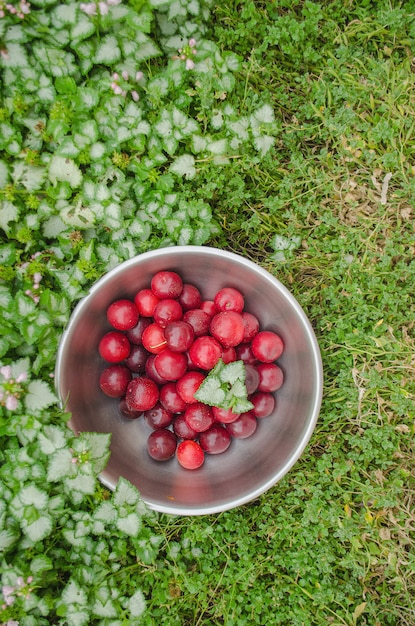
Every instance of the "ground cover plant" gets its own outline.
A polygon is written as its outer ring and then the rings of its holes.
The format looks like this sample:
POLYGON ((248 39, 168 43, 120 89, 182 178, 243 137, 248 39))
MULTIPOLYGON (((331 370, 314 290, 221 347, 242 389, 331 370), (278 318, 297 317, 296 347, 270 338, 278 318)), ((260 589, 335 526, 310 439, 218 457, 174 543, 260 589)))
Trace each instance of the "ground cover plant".
POLYGON ((414 269, 415 115, 414 104, 415 2, 293 1, 111 0, 91 2, 0 2, 0 224, 2 240, 0 270, 0 459, 1 624, 28 626, 46 624, 159 625, 244 624, 401 626, 415 623, 414 406, 414 269), (292 290, 311 320, 320 343, 325 374, 325 393, 317 428, 302 458, 279 484, 251 504, 219 515, 179 519, 149 512, 130 483, 122 480, 112 495, 95 478, 108 459, 109 436, 90 433, 73 437, 53 390, 53 372, 59 338, 74 305, 98 277, 130 256, 162 245, 210 244, 241 253, 264 266, 292 290))

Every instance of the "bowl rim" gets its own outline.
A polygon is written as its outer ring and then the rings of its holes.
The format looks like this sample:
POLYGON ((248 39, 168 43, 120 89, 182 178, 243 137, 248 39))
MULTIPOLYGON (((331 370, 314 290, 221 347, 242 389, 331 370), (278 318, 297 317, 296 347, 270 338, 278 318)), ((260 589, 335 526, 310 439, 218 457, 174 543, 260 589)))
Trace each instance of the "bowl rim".
MULTIPOLYGON (((109 270, 94 282, 75 305, 60 339, 55 366, 55 388, 61 407, 65 406, 65 400, 62 396, 60 387, 62 362, 72 328, 93 295, 116 276, 124 272, 127 268, 154 258, 160 258, 174 254, 187 254, 196 252, 208 257, 213 255, 232 260, 258 274, 275 285, 295 309, 307 334, 312 349, 315 383, 313 404, 310 408, 310 418, 302 437, 295 447, 295 452, 279 471, 273 474, 269 480, 236 499, 226 504, 184 508, 175 506, 173 502, 165 505, 152 503, 143 498, 148 508, 162 513, 183 516, 196 516, 214 514, 233 509, 252 502, 278 483, 292 468, 302 455, 312 436, 319 416, 323 395, 323 366, 320 348, 313 328, 301 305, 295 297, 282 282, 262 266, 247 258, 234 252, 211 246, 187 245, 167 246, 144 252, 122 262, 109 270)), ((117 486, 106 474, 106 468, 97 476, 101 483, 112 491, 117 486)), ((75 432, 69 419, 68 426, 75 432)))

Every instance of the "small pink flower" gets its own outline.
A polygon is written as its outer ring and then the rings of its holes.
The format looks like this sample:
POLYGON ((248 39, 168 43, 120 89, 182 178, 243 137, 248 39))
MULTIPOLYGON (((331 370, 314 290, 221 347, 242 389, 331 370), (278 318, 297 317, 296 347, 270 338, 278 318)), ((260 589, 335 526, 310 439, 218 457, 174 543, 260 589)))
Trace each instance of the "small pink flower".
POLYGON ((22 372, 17 376, 16 381, 18 383, 23 382, 27 380, 27 374, 26 372, 22 372))
POLYGON ((121 87, 117 84, 115 84, 113 88, 114 93, 117 95, 122 95, 123 93, 123 91, 121 87))
POLYGON ((194 38, 191 38, 188 43, 188 45, 192 48, 194 48, 195 47, 197 42, 196 41, 194 38))
POLYGON ((107 3, 105 2, 99 2, 98 5, 100 14, 103 15, 107 15, 109 11, 109 7, 107 3))
POLYGON ((18 404, 17 398, 15 396, 11 395, 10 395, 8 396, 7 397, 5 403, 6 408, 11 411, 13 411, 17 408, 18 404))
POLYGON ((92 16, 97 14, 96 5, 95 3, 81 3, 80 5, 80 9, 88 15, 92 16))
POLYGON ((8 365, 4 366, 1 366, 0 368, 0 372, 6 380, 9 380, 11 377, 11 367, 8 365))
POLYGON ((191 70, 194 69, 195 65, 194 61, 191 59, 187 58, 186 61, 185 66, 187 70, 191 70))
POLYGON ((127 70, 123 70, 122 73, 122 78, 126 81, 128 81, 129 77, 129 74, 127 70))
POLYGON ((4 585, 2 588, 2 594, 4 598, 6 606, 11 606, 13 603, 15 599, 14 595, 15 591, 15 588, 9 585, 4 585))
POLYGON ((139 95, 137 91, 133 90, 131 92, 131 96, 134 101, 137 102, 139 99, 139 95))
POLYGON ((137 71, 135 77, 136 81, 140 81, 144 76, 143 72, 139 71, 137 71))
POLYGON ((42 274, 38 272, 36 272, 33 276, 34 283, 39 284, 41 282, 42 278, 42 274))

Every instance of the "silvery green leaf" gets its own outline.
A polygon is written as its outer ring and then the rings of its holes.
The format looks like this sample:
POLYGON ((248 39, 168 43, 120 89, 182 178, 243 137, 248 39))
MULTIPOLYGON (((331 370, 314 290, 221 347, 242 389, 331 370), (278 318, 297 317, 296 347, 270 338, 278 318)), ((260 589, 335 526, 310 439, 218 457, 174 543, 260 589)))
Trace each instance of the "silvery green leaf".
POLYGON ((99 473, 105 466, 109 457, 109 448, 111 440, 111 433, 104 433, 86 432, 80 434, 73 445, 74 449, 83 448, 88 451, 90 460, 94 463, 94 470, 99 473))
POLYGON ((130 613, 130 615, 134 617, 138 617, 142 615, 145 611, 146 607, 146 603, 145 598, 141 590, 137 590, 130 598, 128 602, 128 606, 130 613))
POLYGON ((42 230, 45 237, 51 238, 55 239, 60 234, 68 229, 68 225, 64 223, 62 219, 58 216, 52 216, 44 222, 42 230))
POLYGON ((25 295, 18 293, 16 297, 16 308, 18 313, 23 319, 28 316, 36 310, 36 306, 33 300, 25 295))
POLYGON ((62 593, 62 601, 67 605, 73 605, 86 606, 88 603, 88 599, 86 594, 84 590, 80 587, 76 581, 71 580, 64 589, 62 593))
POLYGON ((24 48, 18 43, 11 42, 7 44, 7 56, 1 60, 4 67, 15 68, 22 68, 30 65, 29 64, 24 48))
POLYGON ((173 107, 172 112, 172 122, 174 127, 180 129, 182 135, 186 136, 195 133, 200 129, 196 121, 191 118, 187 117, 184 113, 175 107, 173 107))
POLYGON ((247 397, 247 392, 245 383, 241 379, 237 379, 232 385, 230 391, 230 393, 238 399, 247 397))
POLYGON ((129 505, 133 505, 137 503, 140 499, 140 495, 137 489, 128 481, 121 476, 116 487, 113 497, 114 504, 118 507, 128 504, 129 505))
POLYGON ((0 553, 6 550, 12 546, 18 540, 19 536, 17 532, 10 529, 0 530, 0 553))
POLYGON ((264 156, 272 147, 275 143, 275 138, 271 136, 267 135, 259 135, 253 138, 253 142, 256 149, 264 156))
POLYGON ((116 522, 116 525, 119 530, 131 536, 137 536, 141 526, 141 521, 139 516, 135 513, 130 513, 123 517, 119 517, 116 522))
POLYGON ((207 147, 209 151, 213 154, 217 155, 221 155, 225 153, 227 149, 227 140, 225 139, 221 139, 210 143, 209 142, 207 147))
POLYGON ((124 126, 118 126, 116 132, 117 141, 120 143, 124 142, 132 138, 133 136, 133 132, 128 128, 124 126))
POLYGON ((228 123, 230 129, 234 134, 238 136, 239 139, 243 140, 247 140, 249 137, 248 128, 249 130, 249 121, 247 117, 242 117, 236 121, 228 123))
POLYGON ((116 38, 112 35, 108 35, 103 38, 98 46, 96 51, 94 60, 96 64, 103 64, 110 65, 114 63, 119 60, 121 56, 121 52, 118 46, 118 42, 116 38))
POLYGON ((246 377, 244 362, 241 360, 231 362, 225 365, 224 366, 219 373, 219 377, 221 382, 226 382, 232 385, 238 380, 244 381, 246 377))
POLYGON ((235 400, 231 408, 234 413, 244 413, 249 411, 254 408, 254 405, 247 399, 241 398, 236 400, 235 400))
POLYGON ((57 182, 65 182, 69 183, 70 187, 74 189, 80 186, 82 182, 82 174, 78 166, 70 158, 66 158, 61 156, 56 155, 52 157, 49 166, 49 178, 53 184, 57 184, 57 182))
POLYGON ((34 574, 39 574, 44 571, 53 569, 53 563, 51 559, 47 556, 43 554, 35 556, 30 563, 30 571, 34 574))
POLYGON ((121 212, 121 208, 118 204, 112 203, 105 208, 105 222, 108 227, 113 229, 121 227, 122 221, 121 212))
POLYGON ((78 42, 85 39, 89 37, 93 34, 95 30, 95 26, 93 21, 85 16, 80 15, 77 22, 74 25, 71 32, 71 36, 73 43, 78 42))
POLYGON ((43 554, 35 556, 30 563, 30 571, 34 574, 39 574, 44 571, 53 569, 53 563, 51 559, 47 556, 43 554))
POLYGON ((77 88, 77 95, 80 97, 83 107, 90 109, 96 107, 98 103, 99 99, 99 94, 98 90, 96 90, 90 87, 82 87, 77 88))
POLYGON ((88 207, 83 206, 79 204, 76 206, 67 206, 61 209, 60 215, 63 221, 68 225, 79 229, 83 229, 90 228, 95 222, 95 215, 93 211, 88 207))
POLYGON ((227 69, 234 72, 239 70, 241 66, 241 61, 239 57, 235 54, 231 52, 226 52, 223 54, 223 58, 225 62, 227 69))
POLYGON ((98 129, 95 120, 88 120, 81 123, 79 127, 79 133, 87 138, 89 144, 97 140, 98 136, 98 129))
POLYGON ((88 609, 69 608, 65 615, 65 623, 68 626, 87 626, 90 622, 90 614, 88 609))
POLYGON ((197 400, 205 404, 212 406, 221 406, 225 399, 226 394, 224 390, 222 389, 221 384, 219 377, 215 376, 210 373, 204 380, 194 395, 197 400))
POLYGON ((65 447, 67 443, 66 433, 58 426, 49 424, 44 427, 44 431, 39 434, 38 439, 40 448, 43 453, 47 455, 51 454, 57 450, 65 447))
POLYGON ((192 239, 193 234, 193 230, 192 227, 187 225, 183 225, 183 227, 181 228, 177 243, 179 245, 186 245, 190 243, 192 239))
POLYGON ((74 529, 73 529, 68 528, 63 530, 63 535, 65 538, 67 542, 76 547, 81 549, 86 547, 86 540, 84 535, 77 535, 74 529))
POLYGON ((185 154, 178 157, 174 160, 170 166, 170 171, 180 176, 184 177, 188 179, 192 179, 196 175, 195 160, 193 156, 189 154, 185 154))
POLYGON ((9 223, 18 219, 19 215, 19 211, 17 207, 10 202, 6 200, 0 202, 0 228, 7 232, 9 231, 9 223))
POLYGON ((96 485, 96 478, 92 475, 87 474, 83 473, 79 473, 74 477, 66 477, 64 481, 65 488, 70 492, 78 492, 78 494, 92 495, 94 493, 96 485))
POLYGON ((12 294, 10 292, 8 288, 4 285, 0 285, 0 306, 4 309, 8 309, 11 304, 12 304, 13 300, 12 294))
POLYGON ((257 125, 262 123, 267 124, 273 123, 275 121, 275 117, 273 108, 268 104, 266 104, 261 107, 255 111, 251 117, 251 121, 252 125, 257 125))
POLYGON ((205 151, 207 147, 208 141, 208 137, 196 134, 192 136, 192 145, 193 151, 197 153, 205 151))
POLYGON ((1 160, 0 161, 0 188, 4 188, 6 186, 8 179, 8 166, 6 162, 1 160))
POLYGON ((27 408, 32 411, 39 411, 57 402, 57 397, 50 389, 48 384, 41 380, 32 380, 28 386, 28 392, 24 399, 25 404, 27 408))
POLYGON ((25 357, 25 358, 20 359, 12 364, 11 365, 11 373, 13 378, 15 379, 21 375, 28 374, 31 366, 29 358, 25 357))
POLYGON ((81 146, 77 145, 72 137, 65 137, 59 146, 56 152, 59 156, 64 157, 69 157, 69 158, 77 156, 80 152, 81 146))
POLYGON ((48 463, 47 478, 48 482, 54 482, 59 481, 65 478, 70 472, 72 468, 72 455, 70 451, 65 448, 56 451, 50 455, 48 463))
POLYGON ((96 142, 91 145, 89 150, 90 156, 92 160, 97 160, 101 159, 104 155, 106 151, 106 147, 104 143, 100 142, 96 142))
MULTIPOLYGON (((118 613, 113 603, 110 598, 102 599, 96 598, 94 603, 92 609, 93 614, 99 617, 110 618, 117 617, 118 613)), ((115 622, 111 622, 112 624, 115 622)))
POLYGON ((53 102, 54 98, 55 98, 56 94, 52 86, 47 86, 49 87, 44 87, 40 88, 37 92, 37 96, 40 101, 46 103, 53 102))
POLYGON ((33 522, 28 524, 23 524, 23 529, 26 535, 35 543, 42 540, 49 535, 52 531, 53 526, 51 517, 47 515, 43 515, 33 522))
POLYGON ((86 133, 76 132, 73 137, 73 141, 74 145, 78 147, 79 149, 83 149, 91 143, 91 139, 86 133))
POLYGON ((135 54, 135 60, 140 61, 148 59, 154 57, 159 56, 160 52, 159 48, 155 44, 151 38, 141 32, 137 31, 136 36, 136 40, 139 45, 135 54))
POLYGON ((176 151, 178 146, 178 140, 174 137, 170 137, 166 136, 163 140, 163 144, 164 148, 169 155, 173 155, 176 151))
POLYGON ((273 238, 271 242, 273 249, 278 251, 287 250, 292 250, 296 248, 300 245, 301 241, 301 237, 299 236, 286 237, 282 235, 276 234, 273 238))
POLYGON ((48 494, 34 485, 29 485, 22 488, 18 494, 18 497, 21 503, 25 506, 34 505, 37 509, 42 510, 46 508, 48 501, 48 494))
POLYGON ((211 121, 212 127, 218 130, 219 129, 223 126, 224 120, 222 112, 218 110, 213 112, 211 121))
POLYGON ((173 128, 172 124, 170 119, 166 118, 163 118, 165 119, 161 119, 155 126, 155 129, 160 136, 164 139, 172 134, 173 128))
POLYGON ((95 511, 94 518, 107 524, 113 524, 117 518, 117 512, 112 502, 108 501, 104 501, 99 505, 95 511))
POLYGON ((59 29, 62 25, 70 25, 75 23, 78 14, 77 7, 77 3, 73 3, 69 2, 68 4, 64 3, 58 5, 54 10, 52 14, 52 19, 55 24, 56 22, 59 29))

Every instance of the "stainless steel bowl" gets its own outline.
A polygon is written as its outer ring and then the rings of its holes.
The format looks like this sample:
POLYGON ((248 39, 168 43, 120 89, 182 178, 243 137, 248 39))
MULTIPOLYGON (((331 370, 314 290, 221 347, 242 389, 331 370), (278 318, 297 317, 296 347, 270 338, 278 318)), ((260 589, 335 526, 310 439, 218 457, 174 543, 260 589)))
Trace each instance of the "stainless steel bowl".
POLYGON ((55 377, 58 394, 72 415, 70 425, 74 432, 112 432, 110 460, 100 477, 103 484, 114 490, 121 475, 138 487, 144 501, 154 510, 177 515, 198 515, 222 512, 252 501, 276 484, 292 467, 299 458, 309 441, 317 421, 321 403, 323 379, 320 351, 312 328, 302 308, 286 287, 264 269, 239 255, 210 247, 198 246, 180 246, 165 248, 142 254, 123 263, 102 277, 77 306, 62 337, 58 352, 55 377), (231 286, 241 290, 245 297, 246 309, 258 317, 262 328, 277 331, 285 341, 285 352, 278 362, 285 372, 285 382, 276 395, 276 409, 272 415, 261 420, 254 435, 244 440, 233 440, 230 448, 222 455, 207 455, 204 465, 199 470, 191 471, 181 468, 175 458, 165 462, 152 461, 146 450, 146 441, 150 431, 143 419, 127 420, 118 414, 118 401, 104 396, 99 387, 99 376, 105 365, 98 353, 98 341, 109 328, 105 312, 111 302, 122 297, 132 298, 139 289, 149 286, 152 274, 164 269, 178 271, 185 282, 193 283, 201 289, 204 299, 212 299, 217 291, 224 286, 231 286))

